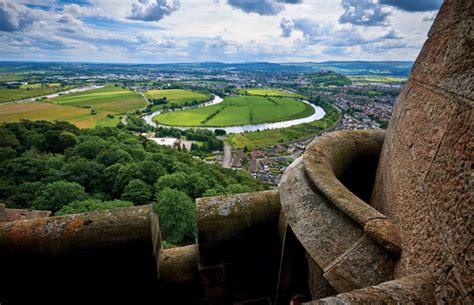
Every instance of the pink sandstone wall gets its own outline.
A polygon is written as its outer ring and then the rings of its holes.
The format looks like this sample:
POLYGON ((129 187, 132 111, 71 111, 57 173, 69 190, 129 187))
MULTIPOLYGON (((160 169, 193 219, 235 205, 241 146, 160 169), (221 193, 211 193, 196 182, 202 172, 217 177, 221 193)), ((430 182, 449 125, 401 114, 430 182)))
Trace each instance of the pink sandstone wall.
POLYGON ((429 270, 435 274, 436 287, 436 298, 439 303, 472 303, 473 287, 473 229, 474 205, 472 199, 474 177, 472 171, 473 160, 474 84, 474 33, 473 26, 474 0, 446 0, 443 5, 429 33, 428 38, 416 61, 406 86, 398 98, 388 129, 379 164, 372 200, 373 205, 400 225, 403 236, 403 251, 396 269, 396 278, 429 270))

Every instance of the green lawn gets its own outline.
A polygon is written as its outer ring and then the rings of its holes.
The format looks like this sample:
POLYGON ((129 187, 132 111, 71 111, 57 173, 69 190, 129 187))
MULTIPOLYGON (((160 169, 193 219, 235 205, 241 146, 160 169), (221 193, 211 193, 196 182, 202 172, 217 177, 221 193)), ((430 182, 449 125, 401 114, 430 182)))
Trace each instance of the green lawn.
POLYGON ((53 102, 58 104, 72 106, 89 106, 100 111, 107 111, 115 113, 124 113, 140 109, 146 106, 146 103, 143 97, 139 94, 131 90, 118 87, 107 86, 107 87, 81 92, 74 93, 65 95, 52 99, 53 102))
POLYGON ((263 96, 287 97, 303 98, 305 97, 299 94, 279 89, 265 88, 244 88, 239 90, 240 94, 245 94, 263 96))
POLYGON ((309 116, 313 114, 314 110, 310 105, 288 98, 253 96, 239 96, 237 97, 226 97, 222 103, 216 105, 205 107, 164 113, 159 115, 154 118, 155 122, 165 125, 178 126, 228 126, 263 123, 274 122, 295 119, 309 116))
POLYGON ((30 87, 26 86, 26 88, 12 89, 0 89, 0 103, 2 103, 19 100, 33 97, 51 94, 59 91, 63 91, 74 88, 76 86, 68 86, 60 87, 62 86, 47 87, 43 87, 40 85, 35 84, 30 87))
MULTIPOLYGON (((146 96, 150 101, 154 99, 161 99, 166 97, 169 102, 168 102, 167 106, 182 106, 188 103, 195 101, 199 102, 204 101, 210 99, 211 96, 204 94, 187 90, 177 89, 167 89, 165 90, 150 90, 145 93, 146 96)), ((164 105, 156 105, 152 107, 152 111, 163 109, 164 105)))

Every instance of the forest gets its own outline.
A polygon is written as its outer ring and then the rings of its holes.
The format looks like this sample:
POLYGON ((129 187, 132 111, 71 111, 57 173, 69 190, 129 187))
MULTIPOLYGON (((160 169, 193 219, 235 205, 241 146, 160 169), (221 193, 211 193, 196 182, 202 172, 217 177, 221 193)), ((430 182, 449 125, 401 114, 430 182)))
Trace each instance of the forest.
POLYGON ((91 129, 80 129, 67 122, 23 121, 0 125, 0 202, 5 202, 7 207, 14 208, 49 210, 58 215, 153 203, 155 211, 159 214, 163 237, 168 243, 175 244, 194 237, 195 231, 194 198, 262 190, 266 187, 246 174, 196 160, 189 154, 158 145, 127 130, 109 127, 98 127, 91 129))

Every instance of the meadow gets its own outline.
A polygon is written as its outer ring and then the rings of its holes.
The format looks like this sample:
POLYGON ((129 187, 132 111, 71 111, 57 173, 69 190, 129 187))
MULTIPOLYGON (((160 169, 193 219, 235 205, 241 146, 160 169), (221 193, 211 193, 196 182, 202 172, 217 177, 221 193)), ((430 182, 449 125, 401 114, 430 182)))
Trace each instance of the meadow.
POLYGON ((39 102, 28 102, 26 103, 15 103, 0 105, 0 123, 7 122, 17 122, 21 120, 30 120, 63 121, 67 121, 81 128, 90 128, 96 126, 115 126, 118 122, 119 118, 117 117, 112 118, 106 115, 110 114, 106 112, 100 112, 95 115, 91 115, 91 110, 82 108, 59 105, 53 103, 39 102))
POLYGON ((88 106, 99 111, 107 111, 115 114, 138 110, 146 106, 146 103, 143 97, 139 94, 128 89, 124 89, 121 87, 108 86, 106 87, 87 91, 68 94, 52 99, 53 102, 58 104, 70 106, 83 107, 88 106))
POLYGON ((244 88, 239 90, 239 93, 244 94, 262 96, 287 97, 302 98, 305 98, 302 95, 278 89, 264 88, 244 88))
POLYGON ((67 86, 43 86, 36 84, 30 85, 24 85, 20 88, 14 89, 0 89, 0 103, 2 103, 14 101, 39 96, 51 94, 56 92, 68 90, 73 88, 76 86, 65 85, 67 86))
POLYGON ((182 106, 188 103, 195 101, 199 102, 208 100, 212 96, 204 94, 187 90, 177 89, 167 89, 163 90, 150 90, 145 93, 145 96, 152 102, 153 99, 161 99, 166 97, 169 103, 162 105, 154 105, 151 109, 155 111, 162 109, 165 105, 169 107, 170 106, 182 106))
POLYGON ((174 126, 229 126, 264 123, 282 121, 300 118, 309 116, 314 113, 314 109, 309 105, 289 98, 285 98, 254 96, 238 96, 236 97, 226 97, 222 103, 211 106, 171 112, 167 112, 154 117, 154 121, 160 124, 174 126))

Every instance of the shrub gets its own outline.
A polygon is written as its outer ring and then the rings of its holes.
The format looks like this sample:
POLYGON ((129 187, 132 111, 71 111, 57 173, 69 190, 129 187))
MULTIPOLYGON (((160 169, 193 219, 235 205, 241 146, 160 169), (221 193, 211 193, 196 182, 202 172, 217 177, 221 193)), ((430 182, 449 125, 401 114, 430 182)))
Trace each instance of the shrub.
POLYGON ((174 189, 166 188, 158 193, 157 199, 153 206, 154 211, 156 212, 159 218, 161 232, 163 239, 169 243, 174 244, 181 242, 185 237, 194 238, 196 234, 195 206, 191 198, 181 191, 174 189))

